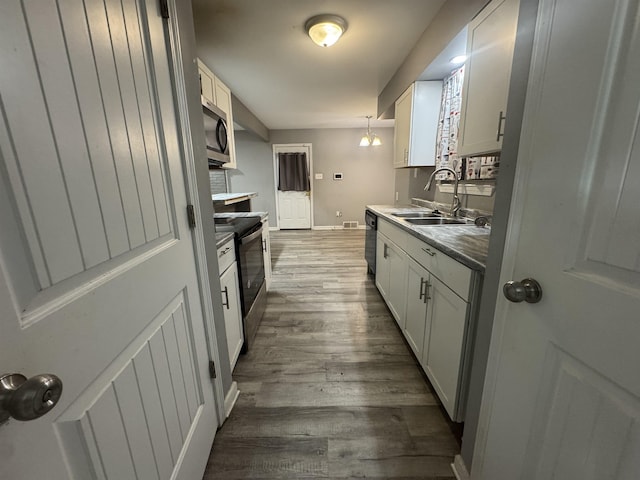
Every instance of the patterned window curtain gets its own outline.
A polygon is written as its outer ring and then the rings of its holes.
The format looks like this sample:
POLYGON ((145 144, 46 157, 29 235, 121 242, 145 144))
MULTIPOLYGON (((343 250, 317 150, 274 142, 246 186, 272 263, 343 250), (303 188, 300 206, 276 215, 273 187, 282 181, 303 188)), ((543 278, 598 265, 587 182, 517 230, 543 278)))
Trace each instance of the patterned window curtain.
POLYGON ((283 191, 310 191, 310 178, 306 152, 295 153, 278 153, 278 164, 279 175, 278 190, 283 191))
MULTIPOLYGON (((464 170, 462 159, 458 157, 457 152, 458 134, 459 130, 462 88, 464 75, 464 66, 462 66, 445 79, 443 83, 443 89, 436 144, 436 167, 448 167, 458 172, 458 177, 462 179, 464 170)), ((445 172, 437 174, 437 180, 452 180, 451 175, 445 172)))

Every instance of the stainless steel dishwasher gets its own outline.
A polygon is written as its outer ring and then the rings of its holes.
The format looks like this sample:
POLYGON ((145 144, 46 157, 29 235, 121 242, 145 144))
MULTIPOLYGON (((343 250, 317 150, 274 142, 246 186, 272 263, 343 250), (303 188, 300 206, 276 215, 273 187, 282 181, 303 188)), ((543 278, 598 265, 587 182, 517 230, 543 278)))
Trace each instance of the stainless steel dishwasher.
POLYGON ((365 240, 365 256, 368 266, 368 273, 375 274, 376 268, 376 247, 377 225, 377 216, 373 213, 367 210, 366 209, 365 214, 366 233, 365 240))

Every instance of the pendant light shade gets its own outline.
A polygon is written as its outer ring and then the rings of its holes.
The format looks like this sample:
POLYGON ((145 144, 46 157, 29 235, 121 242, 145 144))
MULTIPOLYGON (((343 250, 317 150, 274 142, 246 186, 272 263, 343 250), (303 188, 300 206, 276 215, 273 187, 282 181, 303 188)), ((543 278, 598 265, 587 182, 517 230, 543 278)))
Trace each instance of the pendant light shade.
POLYGON ((360 141, 360 146, 378 146, 382 145, 381 139, 378 136, 371 132, 370 125, 370 120, 373 116, 369 115, 367 117, 367 131, 365 135, 363 135, 360 141))
POLYGON ((347 29, 347 23, 343 18, 336 15, 325 14, 312 17, 305 22, 305 30, 314 43, 322 47, 328 47, 336 43, 338 40, 347 29))

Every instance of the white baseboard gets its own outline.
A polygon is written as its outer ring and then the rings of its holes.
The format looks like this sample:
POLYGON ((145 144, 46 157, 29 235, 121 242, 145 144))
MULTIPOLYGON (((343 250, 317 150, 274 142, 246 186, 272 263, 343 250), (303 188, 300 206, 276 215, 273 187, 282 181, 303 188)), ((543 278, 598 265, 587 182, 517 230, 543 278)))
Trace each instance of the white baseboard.
POLYGON ((470 478, 469 474, 463 461, 461 455, 456 455, 454 458, 454 462, 450 465, 457 480, 469 480, 470 478))
POLYGON ((233 381, 229 390, 225 398, 224 404, 225 410, 225 419, 228 418, 235 404, 240 393, 238 389, 237 382, 233 381))
POLYGON ((343 226, 339 225, 329 225, 327 226, 315 226, 311 229, 316 230, 361 230, 366 229, 366 225, 360 225, 356 228, 351 228, 345 229, 343 226))

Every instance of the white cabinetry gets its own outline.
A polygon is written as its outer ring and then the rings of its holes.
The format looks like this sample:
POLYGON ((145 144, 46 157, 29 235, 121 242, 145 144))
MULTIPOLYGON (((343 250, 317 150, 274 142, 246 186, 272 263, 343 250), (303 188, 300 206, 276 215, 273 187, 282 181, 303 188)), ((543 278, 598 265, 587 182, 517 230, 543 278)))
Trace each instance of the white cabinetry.
POLYGON ((235 253, 234 241, 232 237, 230 240, 217 249, 220 275, 221 292, 230 365, 232 372, 235 366, 244 341, 242 319, 239 294, 239 284, 237 266, 235 253))
POLYGON ((406 301, 406 280, 407 256, 402 247, 406 238, 403 231, 401 236, 395 234, 396 228, 384 221, 378 221, 377 246, 376 277, 376 283, 392 314, 400 327, 404 329, 406 301), (398 241, 402 246, 398 245, 394 240, 398 241))
POLYGON ((426 326, 421 363, 431 383, 452 420, 462 420, 463 405, 458 405, 459 386, 461 381, 460 374, 463 360, 462 356, 469 305, 435 276, 430 274, 426 295, 427 301, 426 326))
POLYGON ((214 81, 214 88, 216 101, 215 103, 217 107, 224 111, 227 115, 228 139, 230 161, 222 166, 225 168, 237 169, 235 146, 234 123, 232 109, 232 98, 230 89, 219 79, 215 76, 214 81))
POLYGON ((429 284, 429 272, 411 258, 408 258, 406 318, 404 334, 406 339, 417 358, 421 361, 424 348, 424 336, 427 329, 426 321, 427 301, 427 288, 429 284))
POLYGON ((519 4, 519 0, 493 0, 469 23, 467 49, 468 60, 466 64, 462 94, 462 102, 458 149, 459 155, 464 156, 500 151, 506 118, 507 97, 510 79, 519 4))
POLYGON ((427 243, 386 221, 379 218, 376 271, 376 284, 403 333, 410 347, 421 365, 452 420, 461 422, 464 418, 464 398, 468 373, 469 343, 470 331, 480 279, 478 274, 427 243))
POLYGON ((199 73, 200 87, 201 95, 215 105, 214 77, 210 70, 206 66, 202 61, 198 59, 198 69, 199 73))
POLYGON ((271 256, 269 228, 268 217, 265 217, 262 221, 262 232, 263 254, 264 259, 265 281, 267 292, 270 288, 272 273, 271 256))
POLYGON ((198 66, 200 81, 201 95, 223 111, 227 117, 227 122, 229 153, 230 161, 223 165, 223 168, 237 168, 235 145, 234 124, 232 106, 232 97, 230 89, 198 58, 198 66))
POLYGON ((394 167, 399 168, 403 167, 430 166, 435 165, 435 157, 436 139, 442 90, 442 81, 419 81, 413 83, 398 99, 395 104, 394 157, 394 167))

